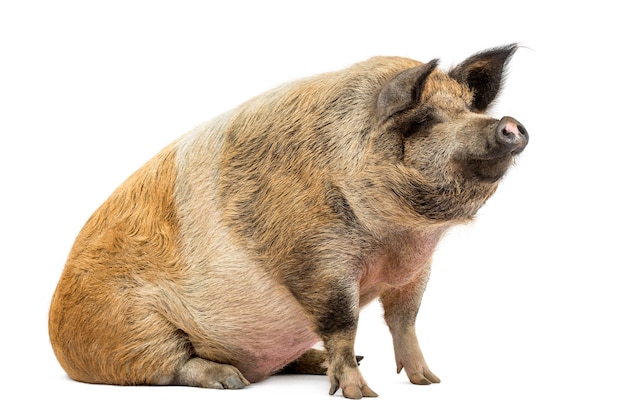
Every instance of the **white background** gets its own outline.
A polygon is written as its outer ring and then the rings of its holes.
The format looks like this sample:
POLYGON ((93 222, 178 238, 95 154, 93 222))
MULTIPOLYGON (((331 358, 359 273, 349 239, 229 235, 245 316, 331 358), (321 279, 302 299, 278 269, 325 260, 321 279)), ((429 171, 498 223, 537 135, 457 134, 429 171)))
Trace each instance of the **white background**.
POLYGON ((2 409, 32 409, 33 403, 68 409, 172 409, 260 406, 294 408, 344 407, 379 410, 391 406, 430 410, 626 409, 626 362, 624 262, 624 162, 626 134, 624 124, 624 24, 616 2, 570 3, 479 1, 381 1, 251 2, 23 1, 0 1, 0 139, 1 334, 0 405, 2 409), (513 115, 530 130, 530 144, 473 224, 453 230, 438 247, 430 283, 418 319, 418 332, 428 363, 443 383, 426 387, 409 385, 404 373, 396 376, 390 337, 374 303, 362 315, 356 350, 365 357, 360 369, 380 398, 357 402, 329 396, 326 377, 274 377, 240 391, 231 392, 178 387, 115 387, 87 385, 69 380, 54 358, 47 336, 47 309, 70 247, 84 222, 121 182, 170 141, 204 121, 281 82, 325 71, 338 69, 374 55, 402 55, 424 61, 440 56, 444 69, 479 50, 518 41, 523 45, 511 62, 507 86, 493 115, 513 115))

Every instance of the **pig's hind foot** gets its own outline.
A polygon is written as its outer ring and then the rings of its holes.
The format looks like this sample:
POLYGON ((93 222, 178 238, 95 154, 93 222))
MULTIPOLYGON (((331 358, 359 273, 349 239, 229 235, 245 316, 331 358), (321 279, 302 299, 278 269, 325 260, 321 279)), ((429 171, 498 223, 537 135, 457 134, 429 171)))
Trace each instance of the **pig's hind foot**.
POLYGON ((236 367, 230 365, 218 363, 197 357, 190 359, 180 367, 174 381, 174 385, 182 385, 206 388, 223 389, 240 389, 251 384, 236 367))
MULTIPOLYGON (((328 365, 328 355, 325 350, 315 349, 314 348, 307 351, 294 361, 290 363, 279 371, 278 374, 300 374, 323 375, 327 375, 328 365)), ((363 359, 363 356, 356 356, 356 360, 359 365, 361 360, 363 359)))

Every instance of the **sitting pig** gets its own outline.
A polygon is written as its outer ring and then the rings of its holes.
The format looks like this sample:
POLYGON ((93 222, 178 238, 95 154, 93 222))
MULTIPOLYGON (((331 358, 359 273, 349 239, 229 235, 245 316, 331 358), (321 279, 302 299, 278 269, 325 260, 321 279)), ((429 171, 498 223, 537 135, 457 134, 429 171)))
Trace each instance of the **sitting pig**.
POLYGON ((443 234, 453 225, 470 221, 495 190, 502 177, 529 140, 525 128, 512 117, 496 119, 484 114, 502 87, 503 71, 516 49, 515 44, 478 53, 446 72, 437 69, 437 59, 424 64, 404 57, 376 57, 342 70, 302 80, 273 89, 198 127, 170 144, 116 189, 87 222, 75 241, 52 300, 49 318, 50 339, 57 359, 72 379, 92 383, 131 385, 183 385, 214 388, 241 388, 280 372, 328 374, 331 396, 340 388, 347 398, 376 397, 359 370, 354 345, 360 308, 379 298, 392 336, 398 373, 403 368, 414 385, 440 382, 428 367, 416 338, 414 323, 428 279, 433 251, 443 234), (325 349, 312 348, 320 341, 325 349))

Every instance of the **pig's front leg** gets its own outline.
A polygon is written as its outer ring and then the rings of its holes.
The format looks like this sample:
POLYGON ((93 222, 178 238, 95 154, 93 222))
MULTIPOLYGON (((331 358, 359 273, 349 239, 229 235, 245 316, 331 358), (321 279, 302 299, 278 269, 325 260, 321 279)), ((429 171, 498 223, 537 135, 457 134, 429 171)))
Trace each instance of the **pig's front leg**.
POLYGON ((412 384, 426 385, 440 382, 439 378, 431 372, 424 358, 418 342, 415 330, 415 321, 425 288, 428 277, 428 270, 423 275, 418 277, 416 281, 403 287, 390 289, 383 293, 380 298, 384 309, 384 316, 392 335, 398 374, 403 368, 412 384))
MULTIPOLYGON (((317 332, 323 342, 328 355, 328 365, 327 374, 331 384, 330 395, 334 394, 341 388, 343 396, 352 399, 359 399, 363 397, 377 397, 376 393, 370 389, 359 370, 354 350, 354 346, 358 321, 359 308, 358 284, 355 277, 347 277, 342 273, 349 272, 352 268, 348 267, 344 269, 337 268, 330 270, 317 269, 305 277, 289 277, 286 282, 291 291, 306 311, 310 313, 314 321, 317 332)), ((326 257, 327 260, 335 262, 334 267, 339 266, 342 256, 334 258, 326 257)))
POLYGON ((356 332, 356 326, 354 330, 346 330, 333 333, 323 338, 329 357, 329 365, 327 373, 330 380, 331 387, 329 393, 332 396, 340 387, 345 398, 358 399, 364 397, 377 397, 378 395, 369 387, 359 371, 357 361, 354 354, 354 344, 356 332))

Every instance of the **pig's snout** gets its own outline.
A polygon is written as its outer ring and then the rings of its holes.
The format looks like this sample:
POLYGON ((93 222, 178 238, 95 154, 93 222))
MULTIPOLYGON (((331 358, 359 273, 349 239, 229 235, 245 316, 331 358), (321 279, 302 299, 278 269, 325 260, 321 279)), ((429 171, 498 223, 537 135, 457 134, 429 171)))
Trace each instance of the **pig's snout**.
POLYGON ((499 122, 496 128, 496 140, 502 149, 502 150, 510 153, 514 155, 522 152, 528 143, 529 139, 528 132, 522 124, 512 117, 504 116, 499 122))

